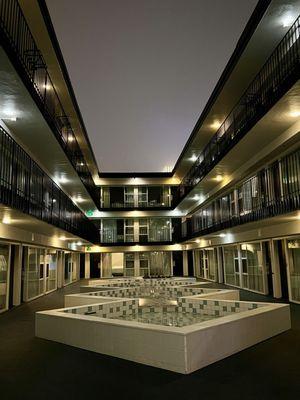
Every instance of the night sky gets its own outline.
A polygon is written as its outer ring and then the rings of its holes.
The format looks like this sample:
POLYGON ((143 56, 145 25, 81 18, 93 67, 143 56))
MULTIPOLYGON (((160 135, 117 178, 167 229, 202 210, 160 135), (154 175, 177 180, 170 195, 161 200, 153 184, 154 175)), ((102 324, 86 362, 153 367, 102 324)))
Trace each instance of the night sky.
POLYGON ((164 171, 166 166, 173 167, 232 52, 258 0, 46 0, 56 32, 99 167, 101 172, 164 171))

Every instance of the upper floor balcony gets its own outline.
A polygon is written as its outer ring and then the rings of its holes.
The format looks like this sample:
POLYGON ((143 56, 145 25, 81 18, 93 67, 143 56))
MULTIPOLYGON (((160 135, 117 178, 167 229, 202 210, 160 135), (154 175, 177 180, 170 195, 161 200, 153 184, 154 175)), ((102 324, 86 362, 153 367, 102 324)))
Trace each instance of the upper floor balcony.
POLYGON ((105 244, 116 245, 125 244, 130 245, 135 244, 158 243, 171 243, 173 235, 174 227, 172 226, 172 222, 170 218, 138 218, 140 219, 131 218, 129 219, 102 219, 100 222, 100 243, 105 244))
POLYGON ((95 226, 81 211, 71 200, 39 166, 14 140, 0 125, 0 151, 1 155, 0 170, 0 203, 46 222, 91 242, 96 242, 98 235, 98 231, 95 226))
POLYGON ((79 145, 71 123, 70 119, 65 111, 54 84, 49 74, 47 66, 43 56, 41 52, 37 46, 20 6, 17 0, 0 0, 0 24, 1 44, 15 69, 19 75, 28 91, 35 102, 76 172, 96 205, 99 203, 98 192, 96 188, 91 174, 82 151, 79 145))
POLYGON ((132 210, 137 209, 142 210, 153 209, 160 210, 171 209, 172 205, 172 188, 168 186, 115 186, 113 187, 101 187, 100 194, 100 204, 102 210, 121 210, 119 209, 128 210, 132 210))
POLYGON ((183 240, 193 237, 204 235, 230 228, 247 223, 261 220, 292 212, 300 209, 300 149, 288 155, 283 157, 260 171, 225 194, 198 210, 182 224, 182 236, 183 240))
POLYGON ((300 76, 300 16, 297 19, 273 52, 235 106, 216 132, 198 156, 196 161, 183 179, 174 198, 174 202, 177 204, 194 188, 199 184, 226 155, 256 124, 288 91, 298 80, 300 76))

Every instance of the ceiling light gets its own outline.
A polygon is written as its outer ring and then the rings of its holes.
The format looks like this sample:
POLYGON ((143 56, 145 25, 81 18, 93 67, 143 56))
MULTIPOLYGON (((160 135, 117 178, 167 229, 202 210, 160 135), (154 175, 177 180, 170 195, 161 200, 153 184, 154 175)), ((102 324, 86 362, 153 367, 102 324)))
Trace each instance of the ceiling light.
POLYGON ((190 161, 195 162, 198 158, 198 156, 194 154, 189 158, 190 161))
POLYGON ((219 237, 223 237, 222 238, 226 237, 226 234, 225 233, 221 233, 220 235, 219 233, 219 237))
POLYGON ((223 180, 223 176, 222 175, 218 175, 214 178, 217 182, 221 182, 223 180))
POLYGON ((82 197, 78 196, 79 197, 73 197, 72 200, 73 202, 78 203, 84 202, 84 199, 82 197))
POLYGON ((82 246, 82 242, 80 241, 79 241, 75 244, 78 246, 82 246))
POLYGON ((51 90, 52 86, 48 84, 45 84, 44 87, 46 90, 51 90))
POLYGON ((290 112, 290 114, 289 115, 294 118, 300 117, 300 110, 298 111, 294 111, 290 112))
POLYGON ((56 177, 54 180, 59 183, 63 183, 62 184, 69 182, 69 180, 65 177, 67 176, 61 175, 60 177, 56 177))
POLYGON ((11 219, 10 216, 4 216, 2 220, 2 223, 5 224, 10 224, 11 223, 11 219))
POLYGON ((209 126, 213 129, 218 130, 220 128, 221 124, 221 122, 217 120, 216 120, 209 126))
POLYGON ((60 236, 59 239, 64 241, 65 239, 66 241, 66 237, 64 236, 60 236))
POLYGON ((200 243, 200 239, 196 239, 195 241, 196 243, 200 243))
POLYGON ((285 14, 282 18, 281 21, 282 28, 283 27, 285 28, 291 26, 293 23, 295 19, 295 17, 290 13, 285 14))
POLYGON ((17 119, 15 116, 13 117, 2 117, 1 119, 4 121, 14 121, 14 123, 17 119))

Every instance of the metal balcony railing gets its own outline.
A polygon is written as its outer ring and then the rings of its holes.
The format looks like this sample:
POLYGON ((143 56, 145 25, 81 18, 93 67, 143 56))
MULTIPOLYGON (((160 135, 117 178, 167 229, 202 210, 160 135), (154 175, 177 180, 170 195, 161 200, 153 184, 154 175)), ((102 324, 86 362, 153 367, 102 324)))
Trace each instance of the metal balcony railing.
POLYGON ((235 188, 229 193, 223 195, 206 206, 195 212, 193 216, 182 223, 182 240, 223 230, 247 223, 269 218, 299 210, 300 208, 300 149, 290 154, 275 162, 235 188))
POLYGON ((176 202, 179 203, 245 135, 267 112, 293 85, 300 78, 300 17, 298 17, 250 85, 245 92, 239 101, 203 150, 194 164, 183 179, 178 188, 176 196, 176 202))
POLYGON ((137 237, 133 235, 116 234, 118 232, 114 229, 104 229, 100 231, 100 243, 120 244, 121 243, 130 243, 137 244, 135 243, 144 244, 149 243, 172 242, 172 234, 169 229, 164 230, 164 229, 159 230, 157 229, 148 229, 147 233, 141 234, 137 237))
POLYGON ((98 230, 96 227, 69 198, 14 140, 1 126, 0 128, 0 203, 23 212, 87 240, 91 242, 97 241, 98 237, 98 230))
POLYGON ((77 173, 83 183, 97 206, 99 202, 99 196, 92 177, 74 133, 69 119, 66 114, 47 69, 47 66, 43 57, 35 42, 20 6, 17 0, 0 0, 0 25, 1 43, 24 82, 45 118, 51 127, 54 134, 77 173))

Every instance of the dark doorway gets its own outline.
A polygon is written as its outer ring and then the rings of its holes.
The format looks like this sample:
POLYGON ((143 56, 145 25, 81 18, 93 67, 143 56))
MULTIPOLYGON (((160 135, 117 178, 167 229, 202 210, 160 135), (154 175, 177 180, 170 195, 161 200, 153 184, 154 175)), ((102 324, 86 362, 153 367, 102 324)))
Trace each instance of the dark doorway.
POLYGON ((279 240, 275 242, 277 246, 278 252, 278 258, 280 270, 281 288, 282 294, 282 298, 288 300, 289 297, 288 288, 287 268, 286 261, 284 244, 283 240, 279 240))
POLYGON ((90 256, 90 278, 99 278, 100 276, 100 268, 99 270, 100 258, 101 254, 99 253, 91 253, 90 256))
POLYGON ((183 252, 181 251, 173 251, 173 275, 176 276, 183 276, 183 252))
POLYGON ((83 279, 85 276, 85 255, 84 253, 80 253, 80 279, 83 279))
POLYGON ((268 242, 263 242, 263 249, 265 260, 264 258, 267 276, 268 292, 269 296, 273 296, 273 276, 271 259, 270 254, 270 243, 268 242))

